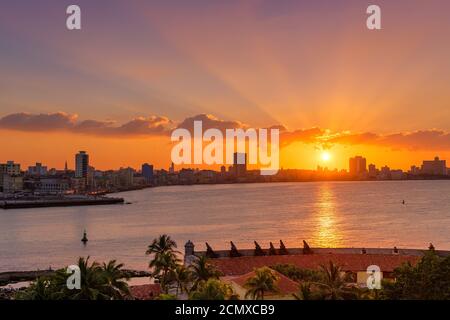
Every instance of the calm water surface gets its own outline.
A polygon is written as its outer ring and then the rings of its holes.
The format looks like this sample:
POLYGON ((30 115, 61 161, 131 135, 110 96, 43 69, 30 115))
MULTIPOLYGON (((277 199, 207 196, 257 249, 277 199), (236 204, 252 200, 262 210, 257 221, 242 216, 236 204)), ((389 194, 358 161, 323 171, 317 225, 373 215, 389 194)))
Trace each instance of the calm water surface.
POLYGON ((228 249, 228 242, 232 239, 239 248, 252 248, 254 239, 266 247, 270 241, 276 242, 282 239, 288 247, 301 246, 303 238, 313 246, 346 247, 402 247, 425 248, 431 241, 437 248, 450 250, 450 181, 388 181, 384 182, 336 182, 178 186, 149 189, 119 194, 132 204, 126 205, 8 210, 0 210, 0 271, 24 270, 62 266, 73 263, 78 256, 90 256, 97 260, 116 259, 125 263, 127 268, 146 269, 148 262, 145 252, 147 245, 159 234, 166 233, 172 236, 181 248, 188 239, 194 241, 197 249, 204 250, 204 242, 208 241, 216 249, 228 249), (88 231, 89 244, 85 248, 80 241, 84 228, 88 231))

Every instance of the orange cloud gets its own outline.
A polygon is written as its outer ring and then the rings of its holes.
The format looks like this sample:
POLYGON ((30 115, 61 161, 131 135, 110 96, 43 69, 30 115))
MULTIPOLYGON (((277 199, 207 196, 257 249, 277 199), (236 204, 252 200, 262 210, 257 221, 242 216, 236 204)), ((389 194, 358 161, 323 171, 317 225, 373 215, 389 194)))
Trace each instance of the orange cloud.
POLYGON ((389 135, 381 135, 369 132, 356 134, 343 134, 327 141, 330 143, 335 143, 351 145, 357 145, 361 144, 366 145, 371 145, 382 146, 401 149, 416 150, 450 150, 450 133, 441 130, 431 129, 429 130, 421 130, 412 132, 388 134, 389 135))
MULTIPOLYGON (((7 115, 0 119, 0 129, 4 129, 28 132, 51 132, 60 131, 78 134, 85 134, 105 137, 128 138, 134 137, 169 136, 174 128, 183 128, 193 131, 194 121, 202 121, 203 130, 214 128, 224 131, 228 129, 246 129, 251 126, 236 120, 222 120, 212 115, 206 114, 201 114, 186 118, 182 122, 177 122, 166 117, 160 116, 139 117, 122 124, 117 124, 113 121, 85 120, 79 121, 78 116, 60 112, 47 114, 40 114, 18 113, 7 115)), ((368 145, 410 150, 450 150, 450 133, 442 130, 433 129, 410 132, 403 132, 383 135, 370 132, 360 133, 351 133, 347 131, 333 132, 317 127, 289 131, 282 125, 275 125, 268 128, 275 128, 280 130, 280 146, 285 147, 296 142, 314 144, 323 149, 327 149, 337 144, 344 145, 368 145)))

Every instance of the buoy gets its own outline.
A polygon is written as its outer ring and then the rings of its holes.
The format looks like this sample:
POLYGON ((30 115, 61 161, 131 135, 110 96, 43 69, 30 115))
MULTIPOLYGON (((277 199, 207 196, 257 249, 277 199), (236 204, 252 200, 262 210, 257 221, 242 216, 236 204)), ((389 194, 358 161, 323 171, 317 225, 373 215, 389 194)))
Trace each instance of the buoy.
POLYGON ((84 237, 80 240, 85 244, 88 242, 86 230, 84 230, 83 236, 84 237))

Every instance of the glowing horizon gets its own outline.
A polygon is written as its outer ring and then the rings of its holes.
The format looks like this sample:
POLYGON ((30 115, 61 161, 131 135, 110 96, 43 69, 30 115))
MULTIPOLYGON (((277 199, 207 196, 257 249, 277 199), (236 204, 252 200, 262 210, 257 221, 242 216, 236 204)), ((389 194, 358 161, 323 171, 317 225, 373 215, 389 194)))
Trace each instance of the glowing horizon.
POLYGON ((368 163, 406 170, 436 156, 450 160, 450 98, 447 87, 450 82, 450 44, 444 40, 450 25, 447 15, 450 3, 443 1, 378 1, 383 13, 383 30, 367 31, 365 24, 367 3, 350 0, 344 4, 325 1, 270 1, 184 2, 109 1, 107 7, 85 0, 77 1, 83 12, 83 29, 78 32, 68 32, 64 25, 66 1, 45 0, 35 4, 21 0, 5 4, 0 14, 0 67, 2 71, 0 103, 0 143, 4 146, 0 161, 14 160, 26 166, 38 161, 60 169, 67 160, 70 167, 77 150, 88 150, 95 168, 106 169, 130 166, 138 168, 144 161, 165 169, 170 163, 170 146, 166 131, 202 114, 215 115, 210 124, 262 128, 281 125, 285 130, 284 143, 281 152, 281 168, 314 169, 318 166, 348 170, 348 158, 357 155, 365 156, 368 163))

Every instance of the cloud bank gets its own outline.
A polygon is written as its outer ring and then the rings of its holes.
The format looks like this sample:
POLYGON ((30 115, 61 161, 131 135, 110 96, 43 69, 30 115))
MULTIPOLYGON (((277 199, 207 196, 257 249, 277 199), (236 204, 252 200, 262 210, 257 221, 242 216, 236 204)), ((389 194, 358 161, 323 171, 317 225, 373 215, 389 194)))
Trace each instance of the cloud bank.
MULTIPOLYGON (((160 116, 139 117, 122 124, 118 124, 113 121, 85 120, 79 120, 77 115, 58 112, 46 114, 14 113, 0 118, 0 130, 3 129, 28 132, 66 132, 99 136, 129 138, 136 137, 169 136, 174 128, 184 128, 192 131, 194 121, 201 120, 203 124, 203 130, 214 128, 224 131, 228 129, 248 129, 248 125, 236 120, 222 120, 212 115, 201 114, 186 118, 182 122, 177 122, 166 117, 160 116)), ((318 127, 288 131, 283 125, 279 124, 268 128, 276 128, 280 130, 280 145, 284 147, 294 143, 301 143, 314 144, 325 149, 329 148, 336 144, 345 145, 367 145, 412 150, 450 150, 450 132, 434 129, 395 133, 384 135, 371 132, 351 133, 347 131, 333 132, 318 127)))

